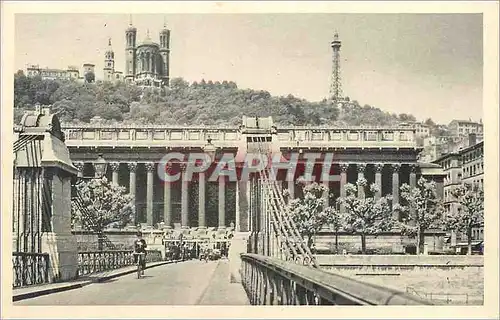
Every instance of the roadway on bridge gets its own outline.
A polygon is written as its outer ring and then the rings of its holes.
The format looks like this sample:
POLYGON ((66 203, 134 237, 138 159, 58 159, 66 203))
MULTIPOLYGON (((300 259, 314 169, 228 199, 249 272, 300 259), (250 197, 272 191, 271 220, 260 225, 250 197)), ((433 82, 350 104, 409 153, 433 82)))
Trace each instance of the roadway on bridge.
POLYGON ((105 282, 91 284, 82 288, 19 301, 13 305, 141 305, 249 305, 248 301, 241 284, 229 284, 229 264, 227 260, 203 262, 196 260, 191 260, 172 264, 146 269, 144 278, 138 279, 135 273, 112 279, 105 282))

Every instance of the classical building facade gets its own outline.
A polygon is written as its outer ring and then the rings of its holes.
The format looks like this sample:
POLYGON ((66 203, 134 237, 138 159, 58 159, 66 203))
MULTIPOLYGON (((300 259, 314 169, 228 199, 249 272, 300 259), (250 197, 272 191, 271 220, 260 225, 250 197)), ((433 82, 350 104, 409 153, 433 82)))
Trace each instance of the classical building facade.
MULTIPOLYGON (((296 186, 296 179, 310 169, 316 177, 321 176, 326 157, 331 156, 328 164, 330 173, 339 175, 338 181, 324 182, 328 186, 330 202, 343 195, 345 183, 355 183, 358 178, 364 177, 371 183, 379 184, 380 190, 375 196, 392 195, 395 203, 399 203, 399 188, 404 182, 414 186, 419 176, 435 179, 442 187, 443 173, 438 165, 417 163, 417 156, 421 149, 416 146, 414 129, 397 128, 277 127, 273 125, 271 118, 243 118, 243 125, 236 127, 157 126, 109 127, 92 125, 82 126, 64 126, 66 143, 70 151, 72 160, 84 176, 93 176, 93 163, 100 153, 109 164, 109 177, 115 183, 125 186, 136 198, 137 221, 152 226, 162 222, 168 226, 189 227, 209 227, 224 228, 234 223, 237 231, 249 231, 254 181, 228 181, 224 179, 211 180, 208 173, 195 174, 193 180, 164 183, 157 174, 162 157, 169 152, 179 152, 187 156, 192 152, 200 153, 207 149, 207 144, 215 148, 215 159, 219 159, 222 154, 232 154, 237 160, 236 170, 240 172, 238 159, 264 146, 272 153, 280 155, 285 162, 297 155, 299 164, 292 181, 286 181, 286 169, 278 170, 278 179, 282 181, 282 187, 289 189, 292 197, 298 196, 302 189, 296 186), (316 160, 312 167, 308 167, 305 154, 316 153, 316 160)), ((186 164, 186 159, 171 163, 169 169, 183 177, 186 164)))

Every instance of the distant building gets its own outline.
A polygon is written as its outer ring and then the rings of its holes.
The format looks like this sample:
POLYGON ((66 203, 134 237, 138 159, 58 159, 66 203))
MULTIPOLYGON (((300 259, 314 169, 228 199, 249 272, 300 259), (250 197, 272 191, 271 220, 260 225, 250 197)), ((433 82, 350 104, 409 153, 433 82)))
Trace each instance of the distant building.
POLYGON ((108 43, 108 48, 105 53, 104 67, 103 70, 104 81, 125 81, 129 83, 134 83, 140 86, 153 87, 163 87, 169 85, 169 75, 170 31, 164 27, 159 34, 159 44, 152 41, 149 35, 149 30, 144 41, 137 45, 137 29, 131 25, 125 31, 126 44, 125 53, 125 72, 116 71, 115 66, 114 52, 111 45, 111 38, 108 43))
MULTIPOLYGON (((441 157, 445 155, 450 153, 457 152, 462 149, 468 147, 470 144, 469 138, 470 139, 469 135, 455 136, 448 135, 450 136, 432 136, 424 138, 423 143, 423 149, 420 160, 428 162, 432 162, 441 157)), ((476 135, 474 139, 478 142, 483 140, 483 135, 476 135)))
MULTIPOLYGON (((42 68, 38 65, 31 65, 27 67, 26 76, 30 77, 34 77, 39 76, 44 80, 80 80, 84 79, 80 74, 79 68, 75 66, 70 66, 66 69, 46 68, 42 68)), ((83 64, 83 74, 87 74, 89 66, 93 66, 91 68, 92 72, 95 66, 91 64, 83 64)))
POLYGON ((411 128, 415 129, 416 136, 419 137, 424 138, 430 136, 430 127, 424 123, 420 122, 404 122, 400 124, 400 126, 405 127, 411 128))
MULTIPOLYGON (((433 162, 441 165, 445 174, 443 193, 443 198, 446 212, 458 212, 460 206, 457 200, 452 194, 454 189, 463 184, 469 184, 476 185, 483 189, 484 183, 484 141, 477 142, 475 134, 470 134, 468 140, 469 146, 457 150, 443 155, 433 162)), ((484 225, 473 227, 472 234, 472 239, 476 241, 484 241, 484 225)), ((451 244, 453 247, 457 244, 456 239, 452 239, 451 244)), ((465 235, 457 235, 460 237, 466 239, 465 235)))
POLYGON ((483 127, 482 120, 479 121, 481 122, 475 122, 469 119, 469 120, 452 120, 448 126, 448 128, 453 136, 468 136, 469 133, 474 133, 478 136, 482 136, 483 134, 483 127))
POLYGON ((96 65, 87 63, 83 65, 84 73, 83 72, 83 77, 84 79, 86 75, 91 72, 94 73, 94 77, 95 75, 95 66, 96 65))

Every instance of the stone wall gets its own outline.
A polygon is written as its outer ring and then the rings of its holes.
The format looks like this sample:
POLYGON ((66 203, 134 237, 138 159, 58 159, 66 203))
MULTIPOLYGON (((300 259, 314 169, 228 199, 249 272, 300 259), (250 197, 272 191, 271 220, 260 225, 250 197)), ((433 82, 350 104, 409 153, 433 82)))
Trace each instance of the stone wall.
POLYGON ((462 255, 379 255, 316 255, 316 259, 321 267, 335 268, 363 266, 377 267, 406 267, 445 268, 484 267, 484 256, 478 255, 472 255, 470 256, 462 255))
POLYGON ((316 255, 317 260, 324 271, 333 273, 366 282, 410 293, 431 301, 436 304, 465 305, 482 305, 484 298, 484 257, 478 255, 474 256, 454 255, 449 256, 445 255, 343 255, 316 255))
MULTIPOLYGON (((366 248, 368 251, 373 250, 379 250, 388 253, 392 252, 397 253, 404 252, 404 248, 409 245, 416 245, 416 239, 411 239, 406 236, 402 236, 398 233, 388 233, 375 236, 370 235, 366 237, 366 248)), ((347 253, 358 253, 361 249, 361 236, 349 234, 338 234, 338 242, 339 252, 346 250, 347 253)), ((315 244, 317 252, 334 252, 335 248, 335 233, 321 233, 315 237, 315 244)), ((432 233, 425 236, 425 241, 428 251, 442 252, 444 248, 444 233, 432 233)))

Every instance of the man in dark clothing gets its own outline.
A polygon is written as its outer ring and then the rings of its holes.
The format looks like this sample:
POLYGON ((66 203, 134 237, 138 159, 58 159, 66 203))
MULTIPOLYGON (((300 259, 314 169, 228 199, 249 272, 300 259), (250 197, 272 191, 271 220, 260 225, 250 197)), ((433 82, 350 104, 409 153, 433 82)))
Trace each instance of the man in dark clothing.
MULTIPOLYGON (((134 253, 145 253, 142 257, 142 261, 141 266, 142 264, 142 273, 144 273, 144 269, 146 268, 146 250, 147 246, 146 242, 142 237, 142 232, 138 231, 136 235, 137 237, 135 241, 134 242, 134 253)), ((137 259, 139 258, 139 255, 134 255, 134 262, 137 263, 137 259)))

